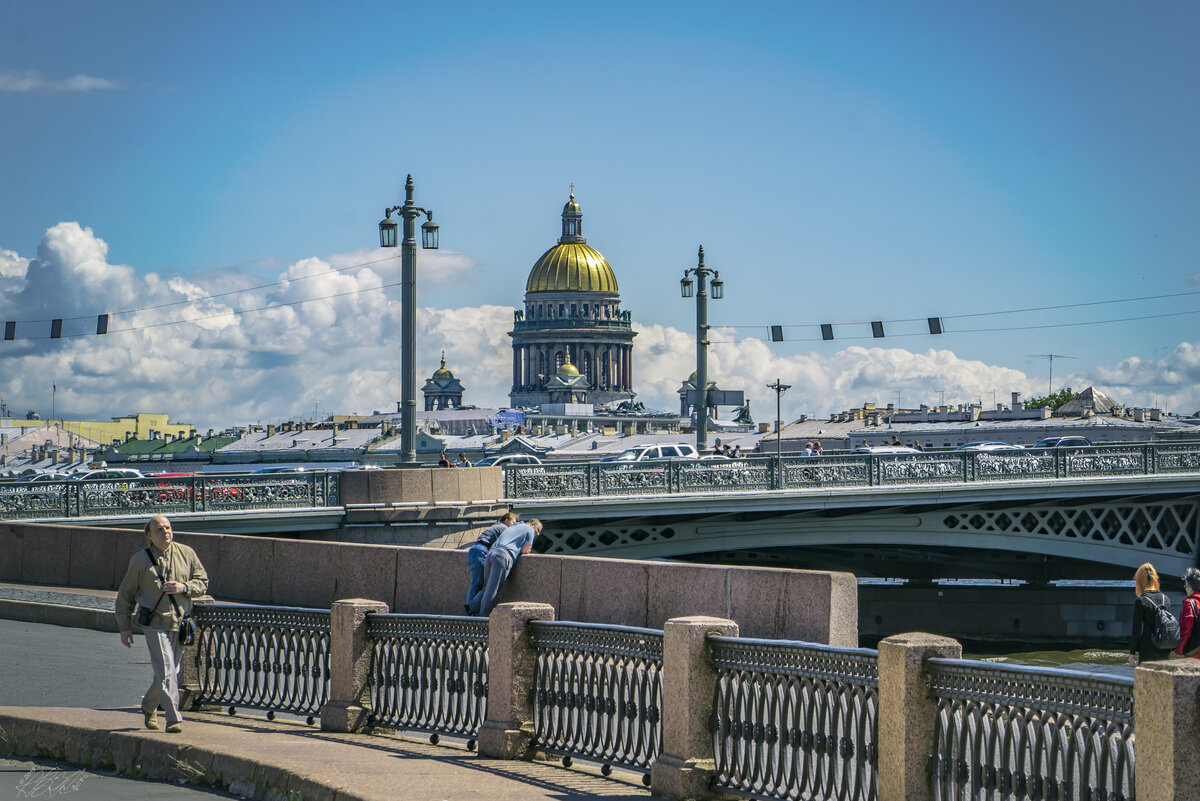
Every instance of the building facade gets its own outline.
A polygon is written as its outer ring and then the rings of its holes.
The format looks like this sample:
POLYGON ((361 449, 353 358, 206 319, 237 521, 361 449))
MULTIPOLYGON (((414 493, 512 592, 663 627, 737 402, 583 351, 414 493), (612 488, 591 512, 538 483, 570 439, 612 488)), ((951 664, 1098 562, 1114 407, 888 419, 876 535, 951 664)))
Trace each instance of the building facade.
POLYGON ((538 259, 528 276, 523 310, 514 311, 513 342, 513 378, 509 401, 513 407, 535 407, 553 402, 548 384, 564 365, 574 363, 589 401, 598 406, 614 401, 628 400, 634 397, 631 312, 621 309, 616 274, 602 254, 587 244, 582 232, 582 213, 572 193, 562 212, 562 232, 558 242, 538 259))

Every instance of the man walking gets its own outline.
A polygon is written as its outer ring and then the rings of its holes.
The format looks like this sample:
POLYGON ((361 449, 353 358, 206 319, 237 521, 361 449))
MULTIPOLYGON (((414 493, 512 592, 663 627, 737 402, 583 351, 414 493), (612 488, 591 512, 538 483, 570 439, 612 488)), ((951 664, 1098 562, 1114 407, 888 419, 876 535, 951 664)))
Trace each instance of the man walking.
POLYGON ((465 607, 467 614, 472 614, 470 602, 479 593, 483 586, 484 566, 487 554, 502 532, 517 522, 518 515, 511 511, 504 514, 499 520, 480 534, 476 542, 467 550, 466 559, 470 575, 470 582, 466 597, 465 607))
POLYGON ((180 620, 191 611, 191 598, 205 594, 208 584, 207 574, 195 552, 188 546, 175 542, 170 521, 163 515, 156 515, 144 526, 149 546, 133 555, 116 596, 115 608, 121 643, 127 647, 133 647, 132 620, 135 606, 139 608, 138 620, 148 647, 154 678, 141 703, 146 729, 159 730, 157 711, 161 705, 167 717, 167 733, 182 732, 178 680, 181 655, 177 636, 180 620))
POLYGON ((494 606, 498 592, 520 556, 531 551, 533 542, 542 529, 541 520, 532 519, 526 523, 518 523, 509 527, 502 532, 488 552, 484 565, 483 589, 472 598, 468 605, 468 614, 488 616, 494 606))

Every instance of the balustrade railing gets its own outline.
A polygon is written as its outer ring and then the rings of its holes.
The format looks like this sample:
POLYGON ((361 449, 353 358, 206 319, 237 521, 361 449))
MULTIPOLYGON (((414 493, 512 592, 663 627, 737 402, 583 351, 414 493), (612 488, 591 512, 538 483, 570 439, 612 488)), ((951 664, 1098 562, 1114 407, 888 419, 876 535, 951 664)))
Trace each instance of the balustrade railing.
POLYGON ((328 610, 222 604, 199 604, 194 609, 197 631, 197 660, 199 692, 194 703, 228 707, 231 714, 239 707, 267 710, 270 719, 279 711, 306 716, 311 725, 330 696, 330 642, 331 616, 328 610))
POLYGON ((732 460, 675 460, 640 462, 599 462, 510 466, 505 470, 505 493, 510 500, 729 493, 777 490, 829 489, 881 486, 958 484, 962 483, 1200 473, 1200 444, 1147 443, 1074 448, 984 452, 953 451, 905 454, 849 454, 813 457, 751 457, 732 460))
POLYGON ((214 473, 189 476, 148 476, 140 478, 68 480, 39 482, 0 482, 0 519, 17 520, 160 514, 191 512, 322 507, 340 506, 340 479, 336 473, 312 471, 292 474, 250 474, 214 473))
POLYGON ((566 765, 572 755, 601 763, 606 776, 614 764, 643 771, 647 783, 650 766, 660 752, 662 741, 662 630, 534 620, 530 624, 536 655, 534 714, 535 718, 534 743, 544 750, 565 756, 566 765))
POLYGON ((716 783, 727 790, 760 798, 863 801, 877 798, 877 745, 878 675, 877 652, 866 649, 848 649, 807 643, 709 636, 717 680, 711 724, 716 765, 716 783))
POLYGON ((440 733, 467 737, 471 749, 486 715, 488 682, 488 620, 483 618, 400 614, 369 614, 367 620, 367 633, 371 648, 371 666, 368 680, 372 702, 370 725, 431 733, 435 744, 440 733))
POLYGON ((931 763, 934 798, 949 801, 1017 799, 1134 801, 1133 679, 1129 678, 948 659, 931 659, 928 663, 929 688, 937 701, 936 750, 931 763))

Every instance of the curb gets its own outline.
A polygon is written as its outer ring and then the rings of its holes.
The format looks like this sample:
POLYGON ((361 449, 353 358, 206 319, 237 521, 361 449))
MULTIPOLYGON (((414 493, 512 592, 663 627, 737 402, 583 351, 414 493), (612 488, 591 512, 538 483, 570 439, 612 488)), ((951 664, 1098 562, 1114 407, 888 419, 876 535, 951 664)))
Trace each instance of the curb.
POLYGON ((298 798, 308 801, 369 801, 345 788, 334 787, 240 755, 232 751, 197 746, 135 731, 114 731, 39 720, 34 709, 29 716, 0 713, 0 753, 47 758, 84 768, 111 770, 126 776, 217 788, 256 801, 287 801, 298 798))
POLYGON ((11 599, 0 599, 0 619, 5 619, 95 630, 104 632, 117 633, 118 629, 115 613, 110 610, 54 604, 32 601, 23 601, 11 599))

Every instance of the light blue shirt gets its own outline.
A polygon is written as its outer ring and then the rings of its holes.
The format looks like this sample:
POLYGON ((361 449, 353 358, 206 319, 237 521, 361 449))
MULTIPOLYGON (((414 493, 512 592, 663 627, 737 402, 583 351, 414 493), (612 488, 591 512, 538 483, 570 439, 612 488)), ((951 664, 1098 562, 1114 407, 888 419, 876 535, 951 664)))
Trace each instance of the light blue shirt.
POLYGON ((516 523, 503 531, 492 545, 493 549, 503 548, 509 552, 515 562, 526 544, 532 546, 535 536, 535 530, 527 523, 516 523))

